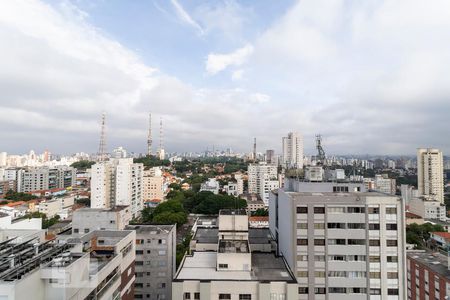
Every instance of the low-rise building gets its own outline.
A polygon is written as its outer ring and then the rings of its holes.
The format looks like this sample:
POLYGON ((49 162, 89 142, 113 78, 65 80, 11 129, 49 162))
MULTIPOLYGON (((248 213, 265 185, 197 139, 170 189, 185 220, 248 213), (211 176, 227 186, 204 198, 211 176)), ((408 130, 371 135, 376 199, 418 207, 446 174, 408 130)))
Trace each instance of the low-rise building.
POLYGON ((439 201, 428 198, 421 197, 419 198, 412 198, 409 202, 409 211, 426 219, 432 219, 444 221, 446 220, 446 206, 439 201))
POLYGON ((40 202, 38 210, 40 213, 44 213, 47 217, 47 218, 51 218, 58 214, 62 209, 62 201, 59 197, 54 199, 40 202))
POLYGON ((216 179, 212 178, 209 178, 207 182, 201 184, 200 191, 209 191, 215 194, 218 194, 219 192, 220 187, 219 183, 216 179))
POLYGON ((97 230, 123 230, 127 224, 132 220, 130 207, 126 206, 117 206, 111 209, 91 208, 82 208, 73 212, 72 223, 72 234, 85 234, 97 230))
POLYGON ((240 196, 240 198, 245 199, 247 203, 247 211, 251 213, 256 211, 259 209, 265 209, 266 207, 264 202, 258 194, 253 194, 255 193, 251 194, 245 194, 240 196))
POLYGON ((249 219, 249 227, 254 228, 269 228, 269 217, 267 216, 250 216, 249 219))

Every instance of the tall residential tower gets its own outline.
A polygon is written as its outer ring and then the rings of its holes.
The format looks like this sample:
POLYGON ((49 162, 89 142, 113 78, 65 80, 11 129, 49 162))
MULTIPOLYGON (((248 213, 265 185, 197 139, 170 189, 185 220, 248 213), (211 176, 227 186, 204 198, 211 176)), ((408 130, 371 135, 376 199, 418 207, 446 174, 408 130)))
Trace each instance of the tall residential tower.
POLYGON ((418 189, 419 195, 428 196, 435 200, 439 201, 444 204, 444 191, 443 168, 443 155, 441 151, 437 149, 427 148, 419 148, 417 152, 417 163, 418 185, 418 189))
POLYGON ((294 168, 299 169, 303 168, 303 160, 304 152, 303 139, 302 135, 297 132, 290 132, 287 137, 282 137, 282 163, 283 167, 288 168, 294 168))

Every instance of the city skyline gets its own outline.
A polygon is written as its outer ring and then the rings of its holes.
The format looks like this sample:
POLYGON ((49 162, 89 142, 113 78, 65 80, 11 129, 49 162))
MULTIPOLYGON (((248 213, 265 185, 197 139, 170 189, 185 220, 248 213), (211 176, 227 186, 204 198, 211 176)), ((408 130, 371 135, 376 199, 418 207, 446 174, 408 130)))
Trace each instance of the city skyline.
POLYGON ((133 152, 146 153, 148 113, 152 113, 154 120, 164 118, 165 150, 170 152, 203 151, 206 145, 226 145, 238 152, 251 152, 253 136, 258 139, 258 153, 273 148, 280 154, 282 136, 291 130, 304 134, 305 153, 314 153, 314 135, 323 134, 326 153, 413 154, 418 147, 437 147, 445 154, 450 152, 450 141, 442 138, 449 134, 445 122, 450 109, 449 90, 450 83, 445 69, 450 45, 444 35, 450 24, 450 3, 440 0, 432 6, 416 1, 353 3, 342 1, 259 1, 255 3, 233 1, 191 2, 178 0, 129 2, 35 0, 31 1, 10 1, 0 4, 0 52, 1 56, 0 85, 3 93, 0 102, 2 152, 23 153, 31 149, 50 149, 55 153, 85 152, 94 153, 98 147, 101 112, 107 113, 107 147, 109 152, 119 145, 133 152))

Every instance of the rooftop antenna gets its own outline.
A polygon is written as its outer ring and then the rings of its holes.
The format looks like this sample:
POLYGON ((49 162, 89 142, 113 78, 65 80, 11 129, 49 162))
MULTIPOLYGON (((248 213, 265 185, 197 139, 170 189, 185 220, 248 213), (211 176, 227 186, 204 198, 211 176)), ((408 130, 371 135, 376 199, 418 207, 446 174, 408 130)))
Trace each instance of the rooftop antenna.
POLYGON ((147 148, 147 155, 150 156, 152 155, 152 128, 151 124, 152 116, 150 112, 149 115, 149 124, 148 131, 147 148))
POLYGON ((97 160, 101 162, 106 160, 106 124, 105 126, 106 118, 106 113, 104 112, 102 113, 101 126, 101 132, 100 136, 99 149, 97 155, 97 160))

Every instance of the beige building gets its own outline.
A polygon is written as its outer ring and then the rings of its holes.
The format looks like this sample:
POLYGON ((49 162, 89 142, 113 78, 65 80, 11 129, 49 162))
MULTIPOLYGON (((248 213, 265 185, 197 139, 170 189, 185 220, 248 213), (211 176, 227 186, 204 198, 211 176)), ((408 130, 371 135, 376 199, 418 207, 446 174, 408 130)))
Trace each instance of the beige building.
POLYGON ((144 189, 143 194, 143 198, 144 202, 157 199, 158 200, 163 200, 164 198, 164 181, 162 176, 158 176, 158 177, 148 175, 149 171, 144 171, 143 183, 144 189))
POLYGON ((418 191, 420 196, 430 196, 439 202, 444 203, 444 191, 443 168, 443 155, 441 151, 437 149, 427 148, 419 148, 417 152, 417 163, 418 185, 418 191))
POLYGON ((275 256, 274 253, 252 252, 249 240, 248 217, 245 210, 221 210, 219 217, 218 237, 215 251, 195 251, 191 254, 185 256, 172 284, 172 299, 220 299, 241 300, 298 299, 297 283, 294 276, 287 266, 283 258, 275 256))

